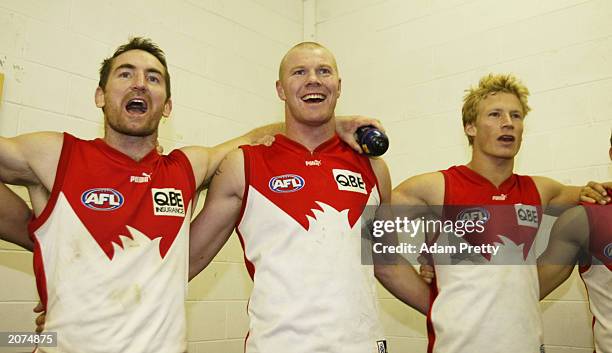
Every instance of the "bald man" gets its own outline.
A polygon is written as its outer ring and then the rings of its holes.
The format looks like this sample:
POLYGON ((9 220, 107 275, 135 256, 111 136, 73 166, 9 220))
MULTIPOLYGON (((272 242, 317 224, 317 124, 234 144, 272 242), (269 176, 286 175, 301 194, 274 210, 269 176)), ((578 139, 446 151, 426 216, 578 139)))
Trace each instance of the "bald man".
POLYGON ((272 146, 247 146, 230 154, 222 163, 213 180, 202 212, 192 223, 192 246, 190 252, 190 274, 194 275, 207 265, 235 228, 244 249, 246 266, 255 284, 248 306, 250 325, 245 347, 247 353, 324 353, 386 353, 388 347, 379 321, 375 290, 375 275, 383 279, 383 284, 408 304, 423 312, 427 310, 429 289, 410 266, 403 266, 403 279, 409 284, 399 288, 394 281, 399 278, 385 275, 387 266, 362 266, 361 251, 361 220, 366 206, 375 207, 390 200, 391 184, 388 171, 383 159, 369 159, 356 153, 338 139, 334 132, 334 110, 341 91, 341 81, 335 59, 331 52, 317 43, 308 42, 295 45, 282 59, 276 84, 277 94, 285 104, 286 136, 277 135, 272 146))

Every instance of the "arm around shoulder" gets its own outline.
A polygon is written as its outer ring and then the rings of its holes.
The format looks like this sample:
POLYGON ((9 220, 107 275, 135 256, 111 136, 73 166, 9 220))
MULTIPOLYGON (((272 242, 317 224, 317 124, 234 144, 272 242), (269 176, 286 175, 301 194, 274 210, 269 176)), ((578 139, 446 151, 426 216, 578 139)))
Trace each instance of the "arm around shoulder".
POLYGON ((242 205, 242 199, 245 186, 244 156, 242 150, 235 150, 228 155, 219 166, 213 178, 207 193, 203 209, 191 223, 190 234, 190 268, 189 279, 193 278, 209 264, 217 253, 223 246, 231 234, 237 221, 242 205))
POLYGON ((445 183, 443 174, 440 172, 432 172, 411 177, 405 180, 392 190, 392 204, 395 206, 406 206, 401 210, 406 213, 407 218, 416 218, 428 214, 432 212, 436 214, 440 213, 441 207, 444 203, 445 183))

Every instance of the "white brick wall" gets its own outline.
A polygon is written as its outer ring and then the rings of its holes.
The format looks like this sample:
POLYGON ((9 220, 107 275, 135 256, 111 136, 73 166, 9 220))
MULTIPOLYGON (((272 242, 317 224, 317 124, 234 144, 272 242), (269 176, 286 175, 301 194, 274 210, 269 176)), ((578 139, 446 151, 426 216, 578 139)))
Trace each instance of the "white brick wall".
MULTIPOLYGON (((609 92, 612 85, 612 26, 609 21, 612 10, 612 2, 604 0, 493 1, 489 0, 334 0, 317 2, 317 39, 336 53, 343 82, 343 93, 338 106, 338 113, 358 113, 379 116, 388 129, 392 145, 386 156, 395 185, 411 175, 468 162, 470 153, 461 125, 461 100, 465 89, 476 84, 481 76, 490 72, 511 72, 517 74, 530 89, 532 111, 527 118, 523 147, 516 164, 517 173, 548 175, 563 182, 580 184, 590 180, 612 180, 608 151, 612 118, 608 112, 612 106, 609 92)), ((574 275, 570 282, 554 292, 542 305, 544 315, 547 352, 562 353, 591 353, 590 320, 583 283, 574 275)), ((400 305, 381 290, 383 320, 394 351, 426 352, 423 321, 418 314, 400 305)))
MULTIPOLYGON (((102 115, 93 103, 100 62, 132 35, 148 36, 161 46, 167 54, 172 81, 173 115, 161 123, 160 140, 166 151, 188 144, 213 145, 243 133, 254 127, 282 119, 283 107, 274 90, 278 64, 285 51, 302 38, 302 0, 189 0, 171 1, 159 0, 105 1, 83 0, 0 0, 0 72, 5 73, 4 94, 0 103, 0 136, 10 136, 40 130, 67 131, 84 138, 94 138, 102 135, 102 115)), ((241 353, 248 324, 246 304, 252 284, 245 269, 239 243, 234 236, 210 266, 190 287, 187 308, 189 327, 189 352, 241 353)), ((32 273, 32 256, 14 245, 0 242, 0 279, 5 285, 0 286, 0 331, 32 330, 34 326, 32 309, 38 300, 32 273)), ((24 189, 16 189, 25 197, 24 189)), ((0 352, 11 351, 0 347, 0 352)))

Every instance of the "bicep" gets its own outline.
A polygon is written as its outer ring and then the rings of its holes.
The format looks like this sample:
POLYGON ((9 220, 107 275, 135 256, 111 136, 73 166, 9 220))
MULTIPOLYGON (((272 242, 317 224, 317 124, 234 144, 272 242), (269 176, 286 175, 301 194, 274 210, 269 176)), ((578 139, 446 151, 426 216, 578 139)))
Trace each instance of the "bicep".
POLYGON ((444 178, 442 174, 437 172, 415 176, 405 180, 392 191, 392 205, 396 207, 401 206, 401 211, 406 213, 407 218, 414 218, 431 214, 439 215, 441 211, 441 206, 444 201, 444 194, 445 190, 444 183, 444 178))
POLYGON ((192 278, 211 262, 216 254, 223 246, 231 234, 239 215, 242 204, 242 191, 245 183, 240 181, 240 174, 244 179, 244 169, 240 158, 235 157, 226 159, 221 165, 208 190, 202 211, 197 216, 191 224, 190 247, 190 277, 192 278))
POLYGON ((21 185, 30 185, 42 183, 49 188, 53 181, 63 142, 63 134, 54 132, 42 132, 23 135, 12 138, 8 138, 0 137, 0 179, 6 182, 21 185))
POLYGON ((589 229, 586 213, 583 207, 579 206, 568 210, 561 215, 555 222, 551 230, 548 244, 546 249, 539 259, 541 263, 561 265, 574 265, 578 259, 582 248, 586 245, 588 237, 589 229))
POLYGON ((551 230, 548 244, 546 249, 542 255, 538 258, 538 269, 541 291, 541 297, 544 297, 568 278, 579 257, 588 237, 589 228, 585 210, 581 207, 575 207, 562 214, 556 221, 551 230))
POLYGON ((31 211, 24 201, 5 185, 0 183, 0 208, 0 238, 25 248, 31 251, 33 250, 33 243, 28 234, 27 224, 31 216, 31 211))
POLYGON ((580 187, 561 184, 560 182, 546 177, 540 177, 536 176, 532 178, 540 194, 541 200, 543 206, 551 206, 551 209, 547 210, 546 214, 558 215, 562 209, 570 206, 574 206, 578 204, 580 200, 580 187))

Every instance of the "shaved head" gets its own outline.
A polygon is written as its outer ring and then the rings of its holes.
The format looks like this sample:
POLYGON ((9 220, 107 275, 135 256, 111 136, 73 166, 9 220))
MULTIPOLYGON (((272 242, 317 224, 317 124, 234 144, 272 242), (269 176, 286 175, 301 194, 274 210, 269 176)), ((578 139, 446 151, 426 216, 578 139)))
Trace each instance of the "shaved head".
POLYGON ((302 49, 320 49, 326 52, 331 56, 333 65, 333 69, 338 72, 337 64, 336 63, 335 58, 329 49, 318 43, 314 42, 301 42, 291 48, 284 56, 281 61, 279 68, 279 80, 282 79, 283 75, 286 71, 287 67, 287 60, 290 55, 295 51, 302 49))

